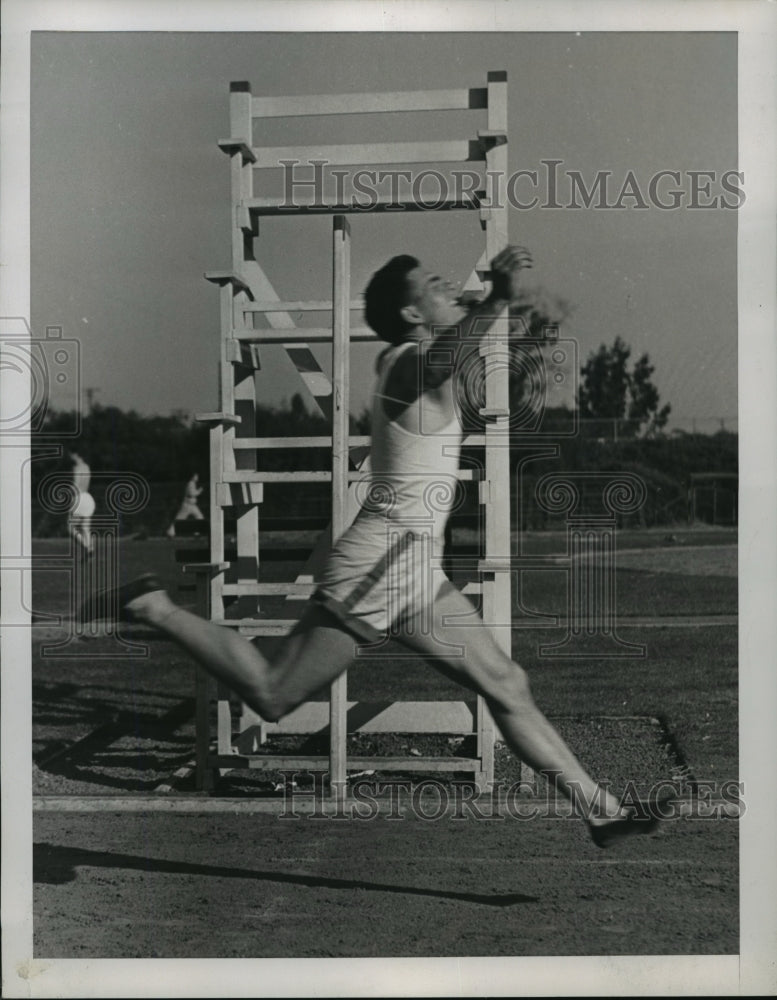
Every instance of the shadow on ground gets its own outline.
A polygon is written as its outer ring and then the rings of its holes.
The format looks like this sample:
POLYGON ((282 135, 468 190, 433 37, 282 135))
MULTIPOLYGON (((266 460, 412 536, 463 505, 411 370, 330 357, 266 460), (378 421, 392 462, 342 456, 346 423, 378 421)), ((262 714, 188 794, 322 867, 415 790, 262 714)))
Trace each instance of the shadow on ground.
POLYGON ((497 907, 539 902, 538 897, 518 893, 484 894, 317 876, 157 859, 114 852, 105 852, 47 844, 36 844, 33 849, 34 882, 58 885, 76 880, 78 866, 126 869, 152 873, 178 874, 205 877, 248 879, 313 888, 325 888, 351 891, 355 890, 437 898, 497 907))

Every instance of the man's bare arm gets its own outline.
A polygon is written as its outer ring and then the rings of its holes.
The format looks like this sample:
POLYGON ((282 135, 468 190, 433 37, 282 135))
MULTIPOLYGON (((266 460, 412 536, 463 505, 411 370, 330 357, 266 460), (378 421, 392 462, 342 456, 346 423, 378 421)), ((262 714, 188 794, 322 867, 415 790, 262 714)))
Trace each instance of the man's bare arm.
POLYGON ((474 349, 502 312, 518 295, 520 270, 532 267, 532 257, 523 247, 508 247, 493 259, 491 266, 492 287, 487 297, 475 305, 456 325, 433 331, 431 339, 419 342, 417 349, 408 352, 399 359, 392 373, 387 393, 392 398, 388 408, 393 419, 426 391, 439 389, 450 379, 470 349, 474 349))

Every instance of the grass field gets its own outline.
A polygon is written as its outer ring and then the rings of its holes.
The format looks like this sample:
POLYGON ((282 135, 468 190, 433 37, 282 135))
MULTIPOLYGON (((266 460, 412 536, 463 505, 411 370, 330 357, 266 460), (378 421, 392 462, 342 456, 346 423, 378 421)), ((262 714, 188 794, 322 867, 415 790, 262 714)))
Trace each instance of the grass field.
MULTIPOLYGON (((41 655, 41 646, 64 638, 62 628, 33 628, 35 841, 35 950, 37 956, 62 957, 703 954, 735 954, 738 947, 737 823, 729 819, 689 818, 666 823, 662 835, 609 852, 594 852, 579 821, 545 815, 528 822, 511 816, 469 820, 377 817, 370 822, 298 819, 241 811, 251 801, 237 771, 219 790, 235 806, 219 813, 124 809, 85 812, 85 807, 47 806, 47 797, 150 796, 193 760, 192 664, 170 644, 130 626, 126 637, 148 645, 148 657, 117 659, 115 646, 100 638, 70 645, 69 656, 41 655)), ((658 778, 687 777, 716 786, 737 779, 737 638, 736 535, 702 530, 670 540, 657 532, 621 537, 617 581, 619 636, 647 647, 641 659, 555 659, 538 652, 559 630, 525 628, 516 614, 514 653, 529 672, 536 699, 598 778, 620 785, 631 778, 642 788, 658 778), (695 628, 672 619, 707 615, 708 625, 695 628), (656 619, 652 625, 628 623, 633 616, 656 619)), ((462 693, 425 665, 387 654, 349 673, 349 696, 357 700, 460 698, 462 693)), ((178 572, 169 540, 126 540, 121 547, 121 576, 154 569, 172 586, 178 572)), ((535 611, 564 613, 557 569, 526 575, 520 602, 535 611)), ((67 614, 68 597, 64 573, 42 570, 33 577, 33 604, 37 614, 67 614)), ((533 551, 562 552, 563 538, 528 537, 533 551)), ((38 553, 56 552, 62 541, 38 542, 38 553)), ((179 797, 192 787, 181 779, 179 797)))

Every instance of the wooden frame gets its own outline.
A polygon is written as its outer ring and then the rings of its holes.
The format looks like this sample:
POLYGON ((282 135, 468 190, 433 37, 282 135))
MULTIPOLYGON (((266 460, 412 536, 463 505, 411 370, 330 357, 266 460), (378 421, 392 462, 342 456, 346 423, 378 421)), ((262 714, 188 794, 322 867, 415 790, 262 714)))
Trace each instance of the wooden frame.
MULTIPOLYGON (((285 594, 288 604, 308 597, 313 587, 313 564, 290 583, 259 583, 259 521, 264 482, 330 482, 332 510, 329 538, 333 540, 346 530, 354 513, 354 484, 369 476, 368 467, 355 459, 369 439, 349 435, 349 343, 377 339, 371 330, 351 326, 351 314, 363 305, 350 297, 351 230, 346 215, 354 206, 298 205, 283 215, 332 214, 332 300, 280 300, 253 254, 262 215, 281 214, 281 201, 253 196, 253 171, 286 159, 323 158, 334 164, 482 160, 498 184, 507 174, 507 81, 505 73, 488 73, 486 87, 396 93, 279 97, 253 97, 247 82, 230 85, 230 136, 217 142, 231 160, 231 270, 208 272, 206 278, 219 286, 221 339, 219 411, 197 416, 210 425, 210 561, 183 567, 196 575, 199 613, 246 636, 283 635, 296 619, 265 619, 257 609, 257 597, 285 594), (284 116, 487 109, 487 128, 449 142, 400 142, 324 147, 263 147, 254 145, 254 120, 284 116), (274 438, 255 435, 256 374, 263 345, 281 344, 321 412, 331 421, 331 434, 314 437, 274 438), (256 452, 266 448, 319 446, 332 450, 330 471, 257 472, 256 452), (331 326, 296 329, 291 311, 330 313, 331 326), (331 380, 320 368, 307 344, 325 341, 332 344, 331 380), (225 512, 235 513, 237 558, 225 559, 225 512), (255 315, 263 315, 270 329, 254 329, 255 315), (226 605, 236 602, 237 617, 226 617, 226 605)), ((377 713, 387 726, 402 727, 403 705, 412 731, 463 733, 477 733, 476 757, 417 758, 348 758, 345 741, 357 706, 348 702, 345 673, 331 685, 328 717, 329 759, 300 755, 271 756, 252 752, 269 731, 283 731, 283 723, 267 725, 244 706, 236 740, 229 692, 216 684, 216 733, 213 751, 209 704, 215 687, 199 669, 197 684, 197 777, 200 790, 212 789, 215 772, 240 767, 267 769, 328 767, 332 793, 344 794, 348 770, 372 768, 383 770, 469 772, 483 791, 493 779, 494 724, 481 697, 467 709, 461 702, 429 703, 427 712, 416 704, 399 702, 377 713)), ((508 371, 486 380, 485 431, 464 441, 484 446, 484 476, 472 469, 460 469, 460 479, 478 479, 485 526, 481 584, 468 585, 465 592, 482 594, 484 619, 495 629, 500 646, 510 653, 510 508, 508 371)), ((446 208, 479 211, 487 245, 464 288, 480 289, 490 259, 507 244, 507 209, 503 196, 488 204, 481 193, 446 200, 446 208)), ((480 348, 486 362, 508 335, 506 309, 480 348)), ((317 731, 322 729, 321 715, 312 704, 308 715, 317 731)), ((377 201, 375 211, 397 202, 377 201)), ((320 545, 313 561, 326 549, 320 545)))

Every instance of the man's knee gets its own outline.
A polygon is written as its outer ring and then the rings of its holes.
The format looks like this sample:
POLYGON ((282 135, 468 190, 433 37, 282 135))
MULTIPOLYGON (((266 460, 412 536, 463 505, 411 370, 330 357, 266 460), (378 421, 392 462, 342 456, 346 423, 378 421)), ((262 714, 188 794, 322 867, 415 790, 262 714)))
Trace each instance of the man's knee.
POLYGON ((256 684, 246 700, 250 707, 255 711, 267 722, 278 722, 289 710, 286 706, 274 680, 270 677, 264 677, 260 684, 256 684))
POLYGON ((261 717, 266 722, 277 722, 290 710, 276 694, 265 685, 260 689, 256 689, 244 693, 243 697, 247 705, 261 717))
POLYGON ((278 702, 270 700, 265 697, 261 701, 257 707, 262 718, 265 722, 274 723, 279 722, 287 712, 278 702))
POLYGON ((276 669, 271 668, 264 677, 260 689, 256 694, 256 704, 251 706, 268 722, 277 722, 295 708, 298 703, 291 698, 283 683, 283 672, 276 669))
POLYGON ((490 671, 489 682, 491 700, 499 710, 510 712, 518 711, 533 704, 533 700, 528 676, 525 670, 515 663, 505 657, 498 666, 490 671))

